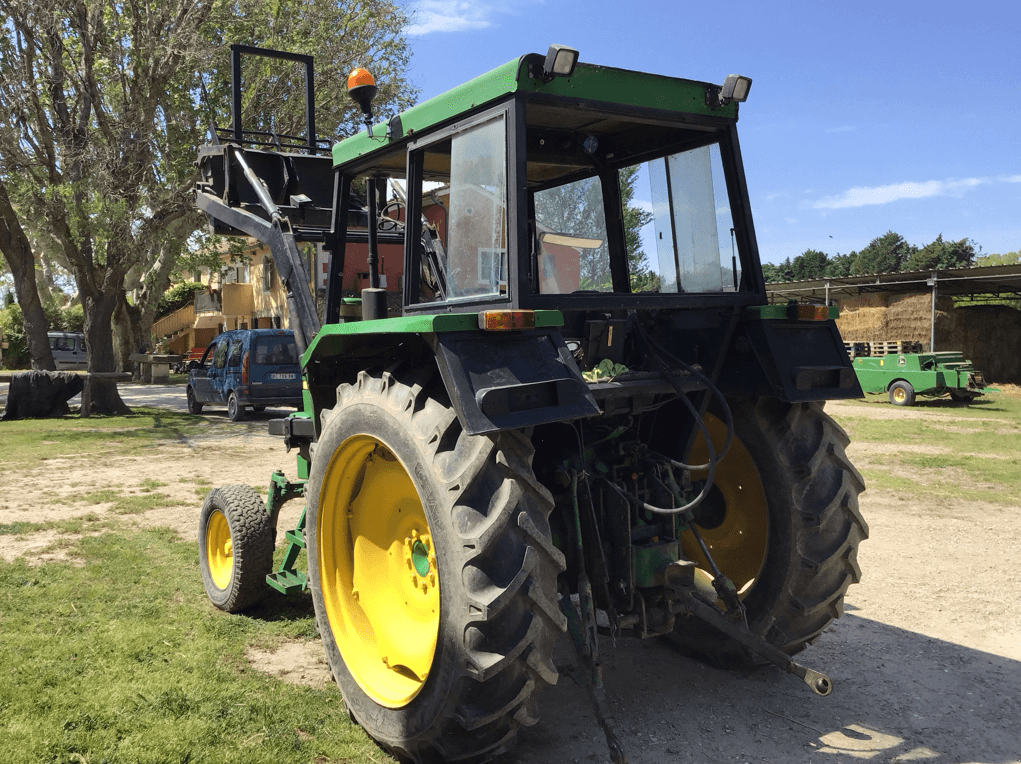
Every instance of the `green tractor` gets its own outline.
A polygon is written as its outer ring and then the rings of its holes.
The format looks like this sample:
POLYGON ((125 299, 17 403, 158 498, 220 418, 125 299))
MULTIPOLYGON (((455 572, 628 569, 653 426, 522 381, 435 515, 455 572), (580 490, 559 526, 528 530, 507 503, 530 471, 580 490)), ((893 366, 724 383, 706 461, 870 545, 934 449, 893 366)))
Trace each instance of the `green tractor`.
POLYGON ((289 320, 302 352, 305 410, 269 425, 297 455, 298 481, 273 473, 267 501, 247 485, 214 489, 202 508, 198 545, 206 589, 215 606, 232 612, 252 605, 270 585, 283 592, 310 591, 327 657, 351 717, 386 750, 413 762, 484 760, 511 747, 520 728, 538 721, 537 695, 559 677, 551 658, 555 638, 567 632, 614 761, 625 761, 603 693, 598 650, 606 635, 670 639, 685 651, 729 665, 773 664, 800 677, 820 696, 833 688, 827 677, 791 659, 842 614, 844 593, 861 576, 855 554, 868 529, 857 508, 864 481, 844 455, 848 439, 820 402, 862 394, 828 308, 768 305, 737 137, 738 104, 746 97, 751 80, 731 75, 722 86, 577 62, 578 52, 562 46, 524 56, 377 125, 372 122, 372 75, 355 69, 348 87, 364 112, 367 130, 326 149, 314 134, 311 57, 235 45, 235 105, 240 104, 241 55, 278 56, 307 66, 308 131, 296 137, 244 131, 236 105, 233 126, 199 151, 198 205, 220 234, 251 236, 268 245, 288 294, 289 320), (279 570, 271 571, 278 510, 293 497, 306 503, 279 570), (325 293, 318 309, 298 243, 313 242, 329 253, 325 293), (344 287, 345 262, 364 257, 368 285, 358 293, 344 287), (403 272, 382 288, 380 249, 403 252, 403 272), (652 221, 639 244, 630 218, 640 199, 652 221), (295 565, 307 548, 307 576, 295 565))

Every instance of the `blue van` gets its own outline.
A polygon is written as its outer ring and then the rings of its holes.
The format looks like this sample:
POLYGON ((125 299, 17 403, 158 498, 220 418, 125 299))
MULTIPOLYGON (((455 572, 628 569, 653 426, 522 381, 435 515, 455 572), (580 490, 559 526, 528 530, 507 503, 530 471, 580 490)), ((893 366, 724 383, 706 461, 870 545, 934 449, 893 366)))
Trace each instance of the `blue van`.
POLYGON ((244 419, 247 407, 259 413, 268 407, 287 407, 302 408, 302 383, 297 348, 292 331, 276 329, 243 329, 224 332, 216 337, 208 347, 200 360, 189 363, 187 391, 188 411, 194 414, 200 413, 205 405, 226 405, 229 418, 237 422, 244 419))

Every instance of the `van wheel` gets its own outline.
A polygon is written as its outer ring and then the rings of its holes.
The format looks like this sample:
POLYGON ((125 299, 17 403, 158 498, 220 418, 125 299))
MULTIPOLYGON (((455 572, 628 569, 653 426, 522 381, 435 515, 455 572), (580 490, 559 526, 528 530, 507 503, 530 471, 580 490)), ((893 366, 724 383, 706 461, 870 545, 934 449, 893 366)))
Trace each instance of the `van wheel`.
POLYGON ((187 399, 187 407, 190 414, 200 414, 203 408, 203 404, 197 401, 193 388, 189 386, 186 391, 187 399))
POLYGON ((232 390, 229 394, 227 408, 229 418, 233 421, 241 421, 245 419, 246 412, 244 406, 240 404, 235 393, 232 390))

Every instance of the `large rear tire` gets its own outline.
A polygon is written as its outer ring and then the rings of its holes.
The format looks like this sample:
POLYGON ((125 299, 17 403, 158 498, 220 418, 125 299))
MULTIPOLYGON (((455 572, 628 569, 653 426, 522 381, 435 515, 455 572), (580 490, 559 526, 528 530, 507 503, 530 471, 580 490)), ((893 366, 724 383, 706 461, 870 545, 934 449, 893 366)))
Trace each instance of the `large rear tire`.
POLYGON ((200 515, 198 544, 201 574, 206 592, 210 600, 217 608, 229 612, 237 612, 255 603, 267 592, 266 576, 271 572, 275 538, 275 528, 262 499, 250 486, 238 484, 214 489, 207 494, 200 515))
POLYGON ((564 568, 564 556, 552 545, 548 517, 554 505, 549 492, 536 481, 531 466, 533 446, 520 431, 473 437, 464 433, 441 385, 428 392, 391 374, 360 372, 356 382, 338 387, 336 408, 326 414, 309 477, 308 513, 309 571, 314 605, 329 664, 353 718, 379 743, 398 756, 418 762, 484 759, 510 748, 520 727, 537 722, 535 694, 558 678, 550 657, 554 638, 567 625, 556 604, 556 577, 564 568))
MULTIPOLYGON (((843 613, 843 599, 848 587, 861 579, 856 557, 858 545, 869 533, 858 507, 858 494, 864 490, 864 481, 846 457, 847 435, 816 403, 788 404, 765 398, 732 401, 735 435, 731 450, 717 468, 715 487, 707 500, 695 511, 696 523, 720 569, 734 581, 746 608, 750 630, 791 655, 815 641, 825 628, 843 613)), ((749 655, 713 628, 692 619, 679 620, 671 637, 682 648, 728 665, 749 664, 749 655)), ((685 556, 708 568, 691 531, 681 534, 685 556)), ((719 419, 706 415, 716 449, 722 445, 726 430, 719 419)), ((706 459, 704 440, 698 439, 691 458, 695 464, 706 459)))

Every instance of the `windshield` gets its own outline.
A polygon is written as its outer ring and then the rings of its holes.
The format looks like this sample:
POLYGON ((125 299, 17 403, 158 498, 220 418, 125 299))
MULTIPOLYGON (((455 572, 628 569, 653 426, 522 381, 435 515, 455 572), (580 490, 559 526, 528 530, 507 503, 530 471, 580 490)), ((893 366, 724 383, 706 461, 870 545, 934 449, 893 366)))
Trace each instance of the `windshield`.
MULTIPOLYGON (((621 169, 617 172, 629 292, 696 293, 736 291, 740 276, 733 238, 733 225, 719 145, 715 143, 621 169)), ((601 177, 595 176, 537 190, 532 194, 535 213, 537 285, 540 294, 560 294, 614 291, 611 269, 611 242, 607 234, 607 207, 601 177)))

